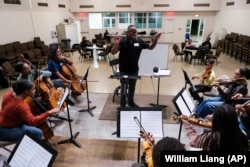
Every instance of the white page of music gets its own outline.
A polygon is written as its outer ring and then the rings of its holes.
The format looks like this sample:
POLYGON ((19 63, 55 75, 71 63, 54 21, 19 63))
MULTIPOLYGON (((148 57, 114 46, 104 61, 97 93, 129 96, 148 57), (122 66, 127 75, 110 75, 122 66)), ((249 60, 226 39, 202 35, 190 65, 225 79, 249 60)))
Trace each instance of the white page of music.
POLYGON ((139 137, 140 128, 137 124, 134 119, 134 117, 137 117, 140 122, 140 111, 120 111, 120 137, 139 137))
POLYGON ((27 136, 25 135, 18 147, 10 162, 9 161, 10 166, 17 167, 35 167, 33 166, 40 167, 47 167, 52 157, 52 154, 50 153, 41 146, 38 144, 33 140, 27 136))

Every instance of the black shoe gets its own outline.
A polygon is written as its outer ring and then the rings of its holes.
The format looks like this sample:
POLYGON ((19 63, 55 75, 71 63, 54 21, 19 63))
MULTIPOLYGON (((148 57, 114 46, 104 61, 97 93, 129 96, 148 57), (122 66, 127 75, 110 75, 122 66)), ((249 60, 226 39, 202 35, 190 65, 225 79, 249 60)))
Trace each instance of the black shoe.
POLYGON ((68 105, 73 106, 76 104, 70 100, 69 98, 68 100, 66 100, 68 105))
POLYGON ((77 93, 71 92, 71 96, 80 96, 81 94, 82 93, 77 93))
POLYGON ((139 105, 137 105, 137 104, 133 102, 129 102, 128 105, 131 107, 139 107, 139 105))

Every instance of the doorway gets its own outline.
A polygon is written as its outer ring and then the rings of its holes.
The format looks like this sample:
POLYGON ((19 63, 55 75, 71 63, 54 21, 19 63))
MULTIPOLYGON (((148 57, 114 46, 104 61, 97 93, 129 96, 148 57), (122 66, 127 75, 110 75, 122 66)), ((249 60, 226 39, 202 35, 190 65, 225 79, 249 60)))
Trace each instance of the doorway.
POLYGON ((190 35, 190 40, 191 38, 193 42, 195 45, 199 45, 203 42, 202 41, 204 26, 204 19, 188 19, 186 25, 186 33, 189 33, 190 35))

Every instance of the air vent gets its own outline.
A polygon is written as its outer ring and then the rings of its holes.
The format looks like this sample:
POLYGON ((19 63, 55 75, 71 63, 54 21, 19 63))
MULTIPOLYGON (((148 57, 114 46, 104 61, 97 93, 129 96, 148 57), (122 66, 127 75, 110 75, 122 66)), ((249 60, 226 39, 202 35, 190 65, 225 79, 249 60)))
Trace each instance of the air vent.
POLYGON ((228 2, 227 1, 226 6, 234 6, 234 2, 228 2))
POLYGON ((211 5, 208 3, 196 3, 192 5, 195 7, 209 7, 211 5))
POLYGON ((80 8, 94 8, 94 5, 80 5, 80 8))
POLYGON ((246 4, 250 4, 250 0, 247 0, 246 4))
POLYGON ((58 7, 61 8, 66 8, 66 5, 64 4, 58 4, 58 7))
POLYGON ((116 5, 117 8, 130 8, 132 6, 128 4, 129 5, 126 4, 124 5, 116 5))
POLYGON ((38 6, 44 7, 48 7, 48 3, 44 3, 38 2, 38 6))
POLYGON ((4 4, 10 4, 21 5, 21 1, 19 0, 4 0, 4 4))
POLYGON ((169 4, 154 4, 154 7, 169 7, 169 4))

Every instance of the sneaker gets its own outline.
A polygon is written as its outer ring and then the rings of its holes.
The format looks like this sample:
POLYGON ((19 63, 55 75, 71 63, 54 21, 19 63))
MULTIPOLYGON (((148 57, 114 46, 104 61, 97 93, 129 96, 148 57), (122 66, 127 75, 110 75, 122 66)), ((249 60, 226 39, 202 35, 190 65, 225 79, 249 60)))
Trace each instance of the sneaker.
POLYGON ((139 105, 137 105, 137 104, 133 102, 129 102, 128 105, 131 107, 139 107, 139 105))

